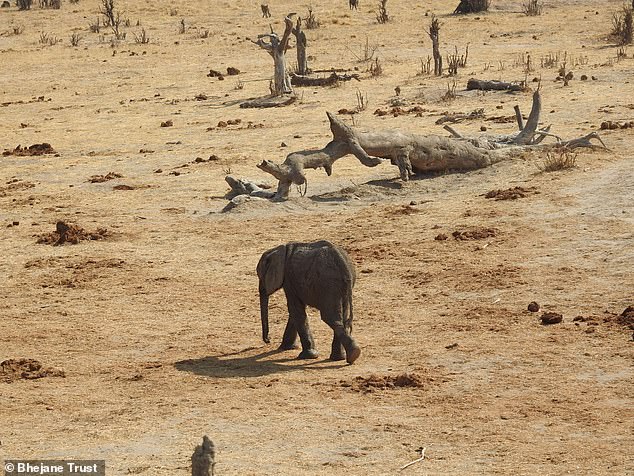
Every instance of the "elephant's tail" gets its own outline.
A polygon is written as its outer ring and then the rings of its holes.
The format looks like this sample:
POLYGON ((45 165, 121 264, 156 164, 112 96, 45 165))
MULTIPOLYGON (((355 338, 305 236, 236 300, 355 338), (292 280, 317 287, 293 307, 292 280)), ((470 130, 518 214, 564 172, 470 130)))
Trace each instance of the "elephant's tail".
POLYGON ((344 326, 350 333, 352 332, 353 310, 352 289, 351 286, 344 300, 343 307, 343 312, 344 326))

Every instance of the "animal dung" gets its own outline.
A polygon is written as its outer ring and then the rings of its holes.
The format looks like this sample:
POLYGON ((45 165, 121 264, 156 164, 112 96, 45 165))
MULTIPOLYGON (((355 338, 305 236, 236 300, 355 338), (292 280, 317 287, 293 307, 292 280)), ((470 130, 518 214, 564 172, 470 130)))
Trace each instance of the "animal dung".
POLYGON ((541 321, 543 325, 548 325, 557 324, 562 322, 563 318, 562 314, 557 313, 553 312, 544 312, 541 317, 541 321))

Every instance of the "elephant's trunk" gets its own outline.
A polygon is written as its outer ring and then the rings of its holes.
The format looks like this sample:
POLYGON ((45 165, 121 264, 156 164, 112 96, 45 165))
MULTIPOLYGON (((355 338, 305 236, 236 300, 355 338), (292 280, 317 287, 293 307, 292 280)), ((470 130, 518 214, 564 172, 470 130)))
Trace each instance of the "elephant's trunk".
POLYGON ((269 332, 269 321, 268 314, 269 296, 267 295, 265 290, 260 290, 260 310, 261 314, 262 334, 263 341, 268 344, 270 343, 269 332))

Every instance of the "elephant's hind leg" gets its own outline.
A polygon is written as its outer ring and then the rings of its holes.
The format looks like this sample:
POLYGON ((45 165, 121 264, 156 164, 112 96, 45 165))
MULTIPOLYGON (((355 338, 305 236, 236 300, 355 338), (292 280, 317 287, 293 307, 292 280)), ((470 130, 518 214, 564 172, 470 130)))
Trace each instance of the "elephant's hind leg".
POLYGON ((322 312, 322 319, 333 329, 334 335, 332 345, 332 350, 330 360, 344 360, 343 350, 345 349, 345 358, 347 362, 351 364, 359 358, 361 351, 359 347, 344 326, 339 313, 326 313, 322 312))

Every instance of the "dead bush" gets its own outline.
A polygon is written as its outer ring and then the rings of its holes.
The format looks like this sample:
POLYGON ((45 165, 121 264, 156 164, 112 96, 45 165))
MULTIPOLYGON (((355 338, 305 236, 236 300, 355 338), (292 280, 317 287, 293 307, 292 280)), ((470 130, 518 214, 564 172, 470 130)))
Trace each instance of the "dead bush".
POLYGON ((78 46, 81 39, 81 37, 79 34, 75 33, 73 33, 70 38, 70 43, 72 47, 76 47, 78 46))
POLYGON ((524 13, 528 16, 538 16, 542 14, 543 8, 543 3, 539 2, 539 0, 529 0, 528 2, 523 4, 523 9, 524 13))
POLYGON ((631 7, 624 6, 621 12, 614 13, 612 19, 612 24, 613 28, 610 36, 615 39, 620 45, 626 45, 632 43, 633 35, 633 15, 634 5, 631 7))
POLYGON ((548 153, 541 166, 539 166, 540 171, 547 172, 559 171, 576 167, 577 154, 565 150, 558 152, 548 153))
POLYGON ((307 17, 304 21, 304 25, 306 29, 315 29, 319 28, 320 24, 320 23, 315 16, 312 9, 312 5, 306 8, 308 8, 308 15, 307 17))
POLYGON ((143 27, 139 35, 135 34, 134 33, 135 43, 140 44, 148 44, 150 41, 150 39, 146 32, 146 31, 143 27))

